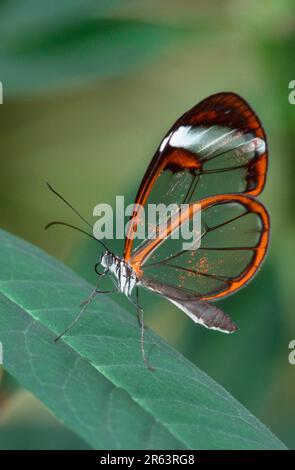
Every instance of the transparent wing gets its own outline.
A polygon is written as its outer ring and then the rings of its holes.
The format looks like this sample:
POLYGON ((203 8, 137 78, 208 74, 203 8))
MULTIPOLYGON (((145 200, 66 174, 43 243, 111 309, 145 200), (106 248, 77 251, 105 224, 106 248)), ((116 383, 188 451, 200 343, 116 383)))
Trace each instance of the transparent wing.
POLYGON ((193 203, 212 195, 237 193, 255 196, 261 192, 264 186, 267 168, 267 151, 266 136, 259 120, 255 113, 243 99, 234 93, 220 93, 208 97, 182 116, 167 133, 156 152, 145 174, 138 191, 128 233, 125 241, 124 256, 127 261, 142 242, 134 241, 134 234, 139 228, 143 230, 147 239, 156 227, 147 224, 147 215, 140 207, 150 203, 159 204, 172 204, 193 203))
POLYGON ((194 207, 201 207, 201 216, 200 245, 198 249, 188 250, 183 248, 184 240, 180 235, 179 239, 174 239, 169 235, 165 240, 161 237, 152 240, 148 240, 134 253, 129 262, 140 278, 164 284, 168 286, 180 289, 184 292, 194 295, 196 299, 215 300, 230 294, 241 288, 255 275, 265 256, 267 249, 269 237, 269 217, 263 205, 251 197, 240 195, 223 195, 207 198, 199 202, 201 206, 194 204, 180 223, 183 224, 194 215, 194 207))
POLYGON ((207 302, 196 299, 194 295, 188 293, 179 288, 165 285, 165 284, 148 279, 142 279, 142 284, 146 289, 159 294, 165 297, 191 318, 194 322, 206 327, 207 328, 220 331, 226 333, 232 333, 237 330, 237 326, 232 321, 229 315, 228 315, 214 305, 212 305, 207 302))

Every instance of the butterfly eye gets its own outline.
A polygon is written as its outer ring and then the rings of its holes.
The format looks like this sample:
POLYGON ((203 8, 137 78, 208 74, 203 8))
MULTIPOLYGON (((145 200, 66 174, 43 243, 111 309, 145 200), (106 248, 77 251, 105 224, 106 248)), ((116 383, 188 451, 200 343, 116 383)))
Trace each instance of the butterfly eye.
MULTIPOLYGON (((97 263, 96 266, 100 265, 99 264, 104 268, 108 268, 109 266, 109 258, 108 260, 109 256, 107 252, 103 254, 102 254, 101 258, 100 263, 97 263)), ((95 269, 96 271, 97 273, 97 269, 95 269)))

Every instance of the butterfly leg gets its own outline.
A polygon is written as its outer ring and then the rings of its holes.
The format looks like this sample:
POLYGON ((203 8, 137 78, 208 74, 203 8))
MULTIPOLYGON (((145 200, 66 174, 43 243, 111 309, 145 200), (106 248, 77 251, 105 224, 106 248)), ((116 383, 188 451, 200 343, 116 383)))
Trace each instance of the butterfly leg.
POLYGON ((149 370, 154 371, 155 371, 155 369, 150 363, 146 355, 145 350, 145 345, 144 334, 145 330, 144 317, 144 313, 143 309, 139 304, 139 290, 137 285, 136 290, 136 302, 131 299, 130 300, 135 304, 137 312, 137 317, 141 331, 141 350, 143 361, 145 365, 149 370))
POLYGON ((136 308, 137 318, 139 325, 141 328, 145 328, 143 318, 143 309, 139 304, 139 290, 137 285, 136 288, 136 304, 135 302, 136 308))
MULTIPOLYGON (((98 286, 101 278, 108 274, 109 270, 107 269, 106 268, 103 272, 99 272, 98 270, 98 266, 101 264, 99 263, 98 262, 95 266, 95 271, 98 276, 98 280, 96 284, 96 289, 95 287, 96 294, 108 294, 117 293, 118 291, 118 289, 114 291, 108 291, 104 290, 104 291, 98 289, 98 286)), ((80 307, 82 307, 85 305, 87 306, 90 302, 89 303, 89 298, 93 295, 91 294, 88 298, 80 303, 80 307)))
MULTIPOLYGON (((107 290, 103 290, 95 289, 95 293, 98 294, 113 294, 121 292, 118 290, 119 289, 110 291, 107 290)), ((80 303, 80 307, 84 307, 85 305, 87 306, 93 300, 92 298, 89 302, 89 298, 90 300, 92 293, 88 298, 80 303)), ((93 299, 95 297, 94 295, 93 299)))
POLYGON ((79 320, 82 315, 85 311, 88 306, 93 300, 95 297, 97 293, 96 290, 98 289, 94 288, 87 300, 83 302, 83 305, 78 314, 74 319, 62 333, 57 336, 54 340, 56 342, 60 340, 79 320))
POLYGON ((54 340, 56 342, 62 338, 65 334, 67 334, 70 329, 78 322, 80 318, 87 308, 88 306, 94 299, 98 293, 114 293, 114 291, 109 292, 107 291, 102 291, 98 290, 98 285, 100 280, 103 276, 107 274, 107 269, 106 271, 100 274, 99 277, 98 281, 95 287, 87 299, 81 303, 81 308, 79 313, 63 332, 57 336, 54 340))

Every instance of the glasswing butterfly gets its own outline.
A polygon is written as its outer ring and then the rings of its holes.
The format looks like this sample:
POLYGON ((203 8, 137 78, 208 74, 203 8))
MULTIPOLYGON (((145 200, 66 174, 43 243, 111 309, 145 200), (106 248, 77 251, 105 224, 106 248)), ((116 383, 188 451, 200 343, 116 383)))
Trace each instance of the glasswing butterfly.
MULTIPOLYGON (((141 349, 144 362, 150 367, 144 349, 144 334, 143 311, 138 302, 138 287, 141 286, 163 296, 185 312, 193 321, 211 329, 227 333, 235 332, 237 328, 229 316, 210 302, 223 298, 235 292, 247 284, 257 272, 266 254, 269 238, 269 217, 265 208, 256 198, 262 191, 265 183, 268 157, 266 135, 259 119, 253 110, 243 98, 232 92, 223 92, 209 96, 180 117, 165 135, 148 167, 138 190, 125 242, 123 256, 113 255, 101 240, 96 240, 106 248, 95 268, 100 278, 109 273, 118 292, 122 292, 136 305, 138 318, 141 326, 141 349), (171 224, 164 236, 160 236, 159 225, 151 229, 158 235, 137 243, 133 233, 139 225, 145 223, 141 216, 141 208, 151 203, 166 203, 188 204, 189 209, 178 220, 178 224, 184 224, 192 218, 196 206, 200 207, 202 215, 201 230, 201 244, 197 250, 184 250, 180 248, 180 240, 176 241, 171 238, 171 224), (98 273, 98 266, 102 267, 102 272, 98 273)), ((78 319, 86 307, 100 290, 96 287, 78 315, 71 324, 57 339, 64 335, 78 319)), ((49 187, 91 227, 89 223, 59 194, 50 185, 49 187)), ((81 231, 94 238, 91 234, 63 222, 51 222, 47 227, 56 224, 66 225, 81 231)))

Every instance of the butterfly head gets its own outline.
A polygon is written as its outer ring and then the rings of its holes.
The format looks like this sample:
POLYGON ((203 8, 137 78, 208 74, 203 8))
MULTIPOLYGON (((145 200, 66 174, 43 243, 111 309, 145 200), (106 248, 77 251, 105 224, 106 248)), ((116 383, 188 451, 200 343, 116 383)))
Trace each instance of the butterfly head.
POLYGON ((101 266, 106 269, 110 269, 114 263, 114 255, 107 250, 107 251, 102 254, 100 262, 101 266))

